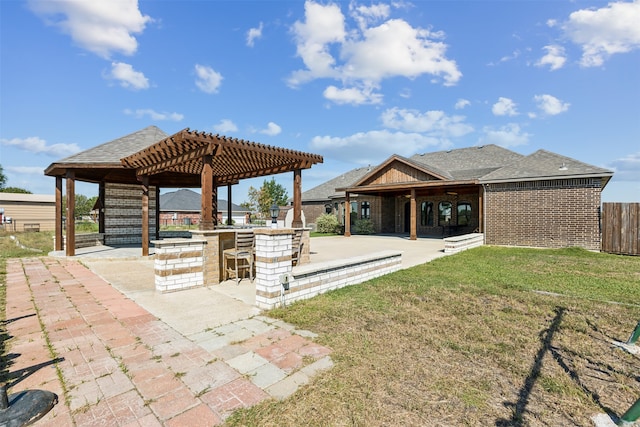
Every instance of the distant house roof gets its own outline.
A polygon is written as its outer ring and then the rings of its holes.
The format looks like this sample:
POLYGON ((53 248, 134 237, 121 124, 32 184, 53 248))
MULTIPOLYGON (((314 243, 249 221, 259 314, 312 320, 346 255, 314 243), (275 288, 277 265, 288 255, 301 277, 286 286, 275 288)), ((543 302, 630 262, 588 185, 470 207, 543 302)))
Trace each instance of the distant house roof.
POLYGON ((539 150, 530 155, 526 156, 492 144, 488 145, 413 155, 408 159, 398 156, 393 156, 375 168, 356 168, 303 193, 302 200, 306 202, 325 200, 344 196, 344 191, 336 191, 336 189, 354 191, 361 186, 367 187, 365 182, 369 180, 369 175, 373 177, 385 166, 392 162, 417 165, 421 171, 430 171, 443 184, 459 182, 482 184, 483 183, 589 177, 600 177, 604 179, 603 187, 613 175, 612 171, 594 166, 544 150, 539 150))
MULTIPOLYGON (((165 193, 160 195, 160 212, 200 212, 201 208, 201 194, 189 189, 181 189, 179 190, 165 193)), ((218 212, 227 212, 228 200, 218 199, 218 212)), ((238 205, 231 203, 232 212, 248 212, 249 210, 238 205)))
POLYGON ((347 172, 333 179, 313 188, 302 193, 302 202, 330 200, 332 198, 343 196, 345 192, 336 192, 336 188, 347 187, 352 185, 358 181, 371 171, 372 167, 360 167, 347 172))

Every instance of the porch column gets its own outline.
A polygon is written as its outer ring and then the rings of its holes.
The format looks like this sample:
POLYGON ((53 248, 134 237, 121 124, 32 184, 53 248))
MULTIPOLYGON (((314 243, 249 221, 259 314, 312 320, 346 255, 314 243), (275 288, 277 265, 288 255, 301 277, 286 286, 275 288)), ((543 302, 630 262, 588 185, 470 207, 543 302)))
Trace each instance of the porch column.
POLYGON ((303 170, 299 169, 294 170, 293 195, 293 213, 292 228, 299 228, 303 227, 303 223, 301 217, 302 206, 301 199, 301 174, 303 170))
POLYGON ((227 184, 227 200, 228 204, 227 209, 227 225, 232 225, 232 188, 231 184, 227 184))
POLYGON ((63 238, 62 221, 63 214, 62 199, 62 176, 55 176, 56 183, 55 196, 55 246, 54 250, 59 251, 63 250, 64 246, 63 238))
POLYGON ((351 236, 350 229, 350 220, 351 216, 350 215, 351 211, 350 196, 349 192, 345 192, 345 212, 344 219, 345 231, 344 235, 345 237, 349 237, 351 236))
POLYGON ((417 240, 417 230, 416 207, 416 194, 415 189, 411 189, 410 202, 410 240, 417 240))
POLYGON ((210 154, 203 157, 203 169, 201 175, 201 189, 202 193, 201 198, 201 211, 202 219, 199 226, 199 230, 214 230, 214 221, 213 216, 217 214, 217 212, 213 212, 213 179, 214 181, 212 163, 213 158, 210 154))
POLYGON ((75 209, 75 173, 71 170, 67 170, 66 175, 66 194, 67 200, 66 215, 66 256, 75 256, 75 219, 74 215, 75 209))
POLYGON ((149 256, 149 177, 146 175, 142 177, 142 256, 149 256))
POLYGON ((155 238, 156 240, 160 239, 160 187, 156 184, 155 191, 155 238))
POLYGON ((482 233, 484 232, 484 208, 483 203, 484 205, 483 194, 483 187, 480 187, 479 192, 478 213, 479 222, 478 227, 479 232, 482 233))

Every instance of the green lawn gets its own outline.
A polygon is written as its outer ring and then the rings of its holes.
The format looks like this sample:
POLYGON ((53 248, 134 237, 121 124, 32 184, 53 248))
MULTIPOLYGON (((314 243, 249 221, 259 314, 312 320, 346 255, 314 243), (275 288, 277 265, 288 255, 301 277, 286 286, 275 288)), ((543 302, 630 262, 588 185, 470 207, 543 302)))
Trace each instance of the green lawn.
POLYGON ((482 247, 340 290, 269 312, 274 316, 319 334, 318 342, 332 348, 335 365, 284 402, 271 401, 237 413, 227 421, 229 425, 281 426, 316 425, 407 425, 538 426, 593 425, 589 417, 606 411, 619 416, 640 396, 640 359, 611 346, 611 340, 627 341, 640 316, 640 257, 627 257, 587 252, 579 249, 546 250, 482 247))

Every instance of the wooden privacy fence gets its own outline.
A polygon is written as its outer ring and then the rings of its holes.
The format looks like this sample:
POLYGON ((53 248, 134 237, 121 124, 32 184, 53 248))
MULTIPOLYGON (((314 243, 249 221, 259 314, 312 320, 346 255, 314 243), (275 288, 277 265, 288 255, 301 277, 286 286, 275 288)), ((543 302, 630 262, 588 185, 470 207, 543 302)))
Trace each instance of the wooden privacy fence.
POLYGON ((602 211, 602 251, 609 253, 631 255, 640 255, 640 203, 604 203, 602 211))

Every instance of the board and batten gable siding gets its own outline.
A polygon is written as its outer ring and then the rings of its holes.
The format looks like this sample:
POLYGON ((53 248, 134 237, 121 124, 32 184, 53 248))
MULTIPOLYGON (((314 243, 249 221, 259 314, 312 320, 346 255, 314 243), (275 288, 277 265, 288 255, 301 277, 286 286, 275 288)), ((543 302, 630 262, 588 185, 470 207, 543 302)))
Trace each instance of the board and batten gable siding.
POLYGON ((398 162, 393 162, 390 164, 385 166, 377 173, 369 179, 362 183, 362 185, 379 185, 413 182, 430 181, 437 179, 432 176, 411 166, 398 162))
POLYGON ((15 231, 23 231, 25 224, 38 224, 39 231, 51 231, 55 229, 55 195, 11 193, 4 193, 0 192, 0 207, 4 209, 3 217, 10 217, 15 224, 15 231))
MULTIPOLYGON (((105 245, 119 245, 142 244, 142 186, 121 184, 105 183, 105 245)), ((150 186, 149 191, 149 234, 148 239, 151 240, 155 239, 156 220, 156 194, 155 187, 150 186)))
POLYGON ((573 179, 486 184, 485 203, 486 214, 485 243, 492 245, 557 248, 577 246, 590 250, 600 250, 599 208, 601 201, 601 180, 597 178, 573 179))

